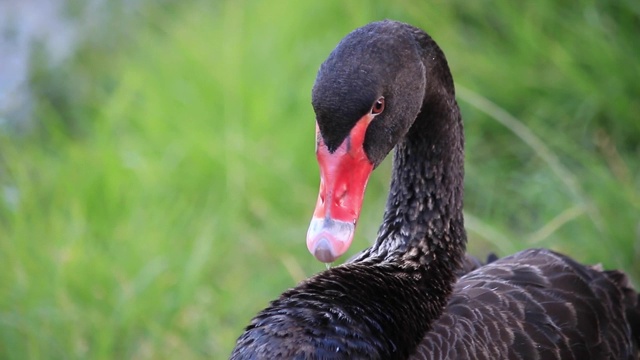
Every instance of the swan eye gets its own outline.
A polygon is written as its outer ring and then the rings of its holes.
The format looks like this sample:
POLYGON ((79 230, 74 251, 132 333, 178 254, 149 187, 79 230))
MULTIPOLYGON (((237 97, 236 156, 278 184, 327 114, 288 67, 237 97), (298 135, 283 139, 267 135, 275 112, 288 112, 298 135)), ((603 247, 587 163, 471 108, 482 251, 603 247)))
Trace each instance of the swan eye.
POLYGON ((380 97, 373 105, 371 109, 371 114, 376 115, 381 113, 384 111, 385 105, 384 97, 380 97))

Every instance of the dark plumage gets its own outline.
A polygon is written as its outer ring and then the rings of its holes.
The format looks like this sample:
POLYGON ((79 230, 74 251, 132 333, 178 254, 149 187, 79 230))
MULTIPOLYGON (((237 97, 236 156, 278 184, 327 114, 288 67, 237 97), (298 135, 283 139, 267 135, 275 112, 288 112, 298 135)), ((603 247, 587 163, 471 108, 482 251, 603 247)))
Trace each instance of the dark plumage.
POLYGON ((375 244, 347 263, 318 274, 284 293, 256 316, 240 337, 232 354, 231 359, 607 359, 638 359, 640 312, 637 293, 630 288, 624 273, 581 265, 567 257, 548 250, 527 250, 482 266, 464 256, 466 240, 462 211, 463 183, 463 138, 461 117, 455 100, 453 83, 445 57, 432 39, 421 30, 399 22, 383 21, 356 30, 344 38, 321 67, 312 93, 319 129, 319 144, 332 153, 348 140, 350 132, 360 118, 365 117, 377 100, 383 96, 386 108, 369 123, 362 147, 369 161, 375 166, 395 147, 393 176, 383 221, 375 244), (459 279, 460 272, 470 271, 459 279))
POLYGON ((434 322, 432 330, 428 332, 415 353, 414 359, 638 359, 638 338, 634 340, 625 311, 639 313, 637 294, 630 288, 624 275, 616 271, 606 271, 582 265, 563 255, 544 249, 535 249, 521 252, 486 265, 464 276, 455 284, 454 291, 442 316, 434 322))

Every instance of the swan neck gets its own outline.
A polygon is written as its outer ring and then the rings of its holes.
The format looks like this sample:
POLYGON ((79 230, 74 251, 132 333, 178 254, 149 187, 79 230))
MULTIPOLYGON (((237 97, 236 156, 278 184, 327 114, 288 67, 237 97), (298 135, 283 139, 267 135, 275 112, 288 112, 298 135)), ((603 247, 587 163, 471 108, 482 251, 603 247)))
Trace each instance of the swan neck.
POLYGON ((425 67, 429 83, 420 113, 406 135, 396 147, 394 152, 392 178, 389 195, 382 224, 378 234, 378 241, 374 247, 374 252, 400 255, 403 263, 426 269, 437 268, 444 271, 442 281, 453 283, 454 272, 461 266, 466 244, 463 215, 463 186, 464 170, 463 127, 459 109, 455 99, 453 84, 446 60, 438 48, 434 48, 425 55, 425 67))

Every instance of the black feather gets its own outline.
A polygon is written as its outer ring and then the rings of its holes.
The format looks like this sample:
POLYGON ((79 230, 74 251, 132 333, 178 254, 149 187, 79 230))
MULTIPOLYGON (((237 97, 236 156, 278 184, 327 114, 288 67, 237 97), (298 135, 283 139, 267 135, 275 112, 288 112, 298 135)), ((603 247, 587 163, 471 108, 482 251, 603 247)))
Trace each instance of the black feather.
POLYGON ((349 34, 323 64, 314 87, 313 102, 321 134, 327 143, 336 146, 377 97, 384 96, 387 101, 386 112, 370 124, 365 137, 365 152, 375 166, 395 147, 393 176, 383 221, 375 244, 345 264, 318 274, 284 293, 256 316, 238 340, 231 359, 492 359, 571 360, 606 359, 637 360, 640 340, 640 300, 623 273, 580 264, 566 256, 544 249, 528 250, 500 259, 490 255, 486 265, 465 255, 466 237, 462 213, 463 155, 462 121, 454 95, 453 81, 444 55, 432 39, 421 30, 402 23, 385 21, 370 24, 349 34))

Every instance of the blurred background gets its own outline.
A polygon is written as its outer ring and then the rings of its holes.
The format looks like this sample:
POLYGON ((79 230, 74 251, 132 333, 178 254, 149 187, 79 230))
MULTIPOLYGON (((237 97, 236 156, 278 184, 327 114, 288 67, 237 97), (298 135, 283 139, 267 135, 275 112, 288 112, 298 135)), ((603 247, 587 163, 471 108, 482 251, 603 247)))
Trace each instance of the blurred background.
MULTIPOLYGON (((569 254, 579 261, 623 269, 640 285, 640 62, 640 2, 633 0, 512 2, 506 0, 484 1, 275 1, 28 0, 0 2, 0 359, 190 359, 227 357, 248 320, 284 290, 325 268, 306 251, 305 233, 317 196, 319 179, 314 153, 314 118, 309 95, 318 67, 344 34, 371 21, 389 18, 408 22, 429 32, 445 51, 455 80, 466 129, 466 219, 471 253, 484 258, 490 251, 502 256, 524 248, 547 247, 569 254)), ((388 160, 372 176, 351 254, 367 247, 375 236, 385 202, 390 166, 388 160)))

